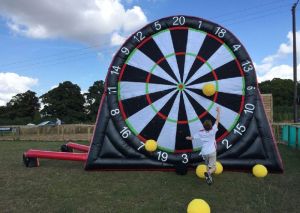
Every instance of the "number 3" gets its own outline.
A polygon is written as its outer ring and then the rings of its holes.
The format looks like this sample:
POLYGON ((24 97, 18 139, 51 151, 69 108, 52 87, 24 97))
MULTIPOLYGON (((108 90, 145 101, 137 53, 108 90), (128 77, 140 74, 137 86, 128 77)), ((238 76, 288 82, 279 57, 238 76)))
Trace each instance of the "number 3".
POLYGON ((182 154, 182 159, 183 157, 182 163, 186 164, 186 162, 187 164, 189 160, 188 159, 188 155, 186 154, 182 154))

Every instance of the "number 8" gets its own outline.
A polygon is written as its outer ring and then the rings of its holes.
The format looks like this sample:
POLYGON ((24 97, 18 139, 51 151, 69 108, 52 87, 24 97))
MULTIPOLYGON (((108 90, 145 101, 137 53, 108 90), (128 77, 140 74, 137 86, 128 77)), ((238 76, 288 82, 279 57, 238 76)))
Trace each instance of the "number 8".
POLYGON ((111 110, 111 115, 114 116, 117 114, 119 114, 120 110, 118 109, 115 109, 111 110))

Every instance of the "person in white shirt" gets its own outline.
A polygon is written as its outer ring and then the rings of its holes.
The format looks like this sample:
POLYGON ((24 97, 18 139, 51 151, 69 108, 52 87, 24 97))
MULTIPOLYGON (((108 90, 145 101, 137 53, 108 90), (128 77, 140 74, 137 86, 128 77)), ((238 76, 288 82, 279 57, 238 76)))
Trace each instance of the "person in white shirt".
POLYGON ((206 165, 207 165, 207 172, 204 173, 206 180, 206 182, 210 185, 212 184, 213 180, 211 174, 215 171, 216 167, 216 142, 215 137, 218 130, 218 126, 220 119, 220 108, 218 107, 216 108, 217 114, 215 123, 213 126, 211 120, 205 120, 203 124, 204 129, 202 129, 198 132, 192 136, 187 136, 186 139, 189 140, 200 140, 202 145, 201 152, 202 155, 206 165))
POLYGON ((61 125, 61 120, 58 118, 56 118, 56 125, 61 125))

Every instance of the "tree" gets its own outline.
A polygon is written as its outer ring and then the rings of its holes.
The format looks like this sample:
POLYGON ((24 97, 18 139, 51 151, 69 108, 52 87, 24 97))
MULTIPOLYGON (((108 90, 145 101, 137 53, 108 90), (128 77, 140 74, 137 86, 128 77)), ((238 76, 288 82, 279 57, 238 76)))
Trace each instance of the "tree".
POLYGON ((67 123, 82 122, 85 120, 84 107, 84 98, 82 94, 81 95, 81 90, 79 86, 69 81, 64 82, 59 84, 59 86, 49 91, 45 94, 41 96, 42 102, 44 104, 44 108, 41 111, 42 116, 50 118, 58 118, 67 123))
POLYGON ((86 99, 86 110, 88 117, 89 120, 93 122, 95 122, 98 110, 102 96, 104 92, 104 81, 102 80, 99 81, 95 81, 92 86, 89 87, 88 91, 89 92, 84 94, 86 99))
POLYGON ((5 123, 14 124, 25 124, 33 121, 39 119, 39 112, 40 106, 38 98, 36 97, 36 93, 29 90, 27 92, 18 94, 12 97, 12 99, 7 103, 5 107, 1 107, 0 110, 0 123, 7 122, 5 123))
POLYGON ((3 125, 12 124, 12 122, 9 118, 8 115, 8 111, 6 106, 0 106, 0 125, 3 125))
MULTIPOLYGON (((285 121, 292 120, 293 116, 293 108, 294 88, 294 84, 292 80, 290 79, 286 79, 274 78, 274 79, 266 81, 260 83, 259 86, 261 93, 271 93, 273 97, 273 101, 274 119, 276 121, 285 121)), ((298 95, 300 91, 299 85, 298 88, 298 95)))
POLYGON ((273 97, 274 105, 278 106, 282 106, 282 105, 286 106, 294 104, 293 103, 294 85, 292 80, 288 79, 284 79, 274 78, 274 79, 263 82, 259 84, 259 88, 260 86, 261 93, 272 93, 273 97))

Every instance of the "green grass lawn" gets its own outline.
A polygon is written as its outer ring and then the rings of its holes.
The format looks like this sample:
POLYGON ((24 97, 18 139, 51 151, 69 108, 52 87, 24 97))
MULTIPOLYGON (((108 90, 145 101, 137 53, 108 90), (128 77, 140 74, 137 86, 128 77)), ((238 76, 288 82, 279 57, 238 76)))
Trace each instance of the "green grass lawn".
POLYGON ((278 145, 283 159, 285 170, 285 174, 270 174, 264 179, 255 178, 250 173, 226 172, 215 177, 213 186, 208 186, 203 179, 198 178, 192 170, 186 176, 179 176, 172 172, 123 172, 106 172, 85 172, 83 162, 72 162, 41 159, 39 168, 26 168, 22 162, 22 153, 30 148, 49 150, 56 150, 60 149, 61 142, 0 142, 0 212, 80 212, 121 213, 125 212, 134 213, 160 213, 185 213, 189 202, 196 197, 206 200, 209 204, 213 213, 218 212, 273 212, 300 212, 300 152, 283 145, 278 145))

